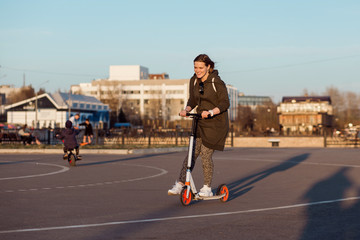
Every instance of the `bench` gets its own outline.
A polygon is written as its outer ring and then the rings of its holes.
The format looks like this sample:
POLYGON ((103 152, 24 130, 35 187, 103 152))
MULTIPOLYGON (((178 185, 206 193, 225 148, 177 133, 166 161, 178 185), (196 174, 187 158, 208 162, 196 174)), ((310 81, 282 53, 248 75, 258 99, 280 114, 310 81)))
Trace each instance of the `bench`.
POLYGON ((278 139, 269 139, 268 142, 270 142, 272 145, 272 147, 279 147, 279 144, 280 140, 278 139))

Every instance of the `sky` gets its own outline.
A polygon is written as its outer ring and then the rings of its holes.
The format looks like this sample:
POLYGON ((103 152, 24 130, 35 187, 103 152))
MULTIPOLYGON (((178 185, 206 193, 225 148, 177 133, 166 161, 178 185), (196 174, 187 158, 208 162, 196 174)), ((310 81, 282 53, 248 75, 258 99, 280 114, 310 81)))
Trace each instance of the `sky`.
POLYGON ((279 102, 283 96, 298 96, 303 94, 305 89, 310 93, 321 95, 330 87, 335 87, 342 91, 360 92, 360 0, 299 0, 295 1, 283 0, 250 0, 196 1, 184 0, 180 1, 158 0, 64 0, 60 1, 38 0, 0 0, 0 85, 9 84, 17 87, 30 84, 37 90, 44 87, 47 92, 68 91, 71 85, 89 82, 96 79, 109 77, 109 65, 141 65, 147 67, 150 73, 168 73, 171 79, 189 79, 193 74, 193 60, 198 54, 205 53, 214 61, 223 81, 234 86, 245 95, 270 96, 275 102, 279 102))

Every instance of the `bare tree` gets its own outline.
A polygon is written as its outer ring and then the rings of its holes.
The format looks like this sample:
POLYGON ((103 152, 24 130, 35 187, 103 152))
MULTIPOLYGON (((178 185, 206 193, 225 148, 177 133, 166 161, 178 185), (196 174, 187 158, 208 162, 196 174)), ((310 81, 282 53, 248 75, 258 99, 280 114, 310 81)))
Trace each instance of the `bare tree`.
POLYGON ((35 96, 35 92, 33 87, 30 85, 31 86, 26 86, 21 88, 20 90, 16 91, 15 91, 10 94, 9 95, 7 99, 7 103, 10 104, 18 102, 35 96))
POLYGON ((345 92, 341 92, 338 88, 332 86, 327 88, 324 94, 331 97, 335 120, 335 128, 342 128, 346 127, 350 123, 356 125, 360 125, 360 95, 350 91, 345 92))

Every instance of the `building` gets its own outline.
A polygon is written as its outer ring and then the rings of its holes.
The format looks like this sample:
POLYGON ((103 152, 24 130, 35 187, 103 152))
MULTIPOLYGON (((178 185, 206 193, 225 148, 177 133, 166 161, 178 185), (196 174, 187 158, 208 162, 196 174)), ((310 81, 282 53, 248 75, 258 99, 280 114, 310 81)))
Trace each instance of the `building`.
POLYGON ((246 96, 242 93, 240 93, 238 99, 238 104, 242 106, 250 107, 253 112, 258 106, 266 106, 273 103, 270 97, 266 96, 251 96, 253 95, 246 96))
POLYGON ((5 105, 6 103, 6 95, 4 93, 0 93, 0 105, 5 105))
POLYGON ((5 95, 5 99, 8 98, 9 95, 16 92, 20 90, 22 88, 16 88, 10 85, 0 85, 0 94, 1 94, 5 95))
MULTIPOLYGON (((71 85, 71 92, 74 94, 81 94, 95 97, 101 101, 110 105, 110 106, 114 106, 113 110, 127 107, 130 108, 132 113, 138 115, 143 119, 162 119, 166 121, 182 120, 178 114, 180 110, 184 108, 188 99, 189 79, 171 80, 164 79, 160 80, 146 80, 124 81, 112 81, 104 79, 99 80, 95 80, 90 83, 81 83, 78 85, 71 85)), ((238 92, 236 88, 230 85, 227 86, 230 102, 229 117, 231 121, 234 121, 237 115, 237 100, 238 92)))
MULTIPOLYGON (((9 96, 14 95, 18 95, 21 89, 22 88, 16 88, 12 85, 0 85, 0 122, 2 122, 6 121, 6 116, 5 107, 8 102, 8 100, 9 96)), ((28 85, 27 88, 29 88, 28 85)))
POLYGON ((6 106, 5 108, 7 112, 7 122, 14 124, 26 124, 29 126, 41 128, 50 127, 54 128, 57 127, 64 127, 66 121, 72 115, 79 113, 81 122, 88 118, 93 125, 94 126, 105 127, 109 125, 109 109, 108 105, 102 103, 94 97, 81 95, 75 95, 57 92, 58 93, 50 94, 46 93, 6 106))
MULTIPOLYGON (((121 108, 123 109, 127 108, 127 114, 136 115, 141 117, 141 119, 161 119, 165 121, 174 121, 183 119, 178 114, 186 105, 189 95, 189 79, 168 79, 168 74, 147 74, 154 79, 144 79, 124 80, 127 75, 119 75, 126 72, 126 71, 118 71, 118 78, 114 80, 115 74, 109 73, 112 77, 108 79, 101 79, 95 80, 90 83, 81 83, 78 85, 71 85, 71 94, 79 94, 96 97, 99 100, 109 105, 112 110, 117 111, 121 108)), ((236 116, 238 91, 234 86, 227 85, 231 106, 229 110, 230 120, 235 120, 236 116)), ((137 73, 142 68, 135 68, 137 73)), ((110 72, 114 69, 110 67, 110 72)), ((119 65, 117 70, 121 69, 119 65)))
POLYGON ((149 79, 149 72, 148 68, 138 65, 111 65, 109 71, 109 79, 107 80, 121 80, 119 81, 136 80, 149 79))
POLYGON ((277 110, 279 117, 279 122, 282 127, 283 132, 288 135, 295 134, 319 134, 326 128, 332 127, 333 121, 333 108, 331 104, 331 98, 328 96, 305 96, 303 97, 283 97, 282 101, 279 106, 277 110))
POLYGON ((231 121, 235 121, 238 113, 238 100, 239 92, 236 88, 231 85, 227 85, 227 89, 229 97, 230 104, 229 111, 229 120, 231 121))
POLYGON ((149 74, 149 79, 155 80, 158 79, 169 79, 169 75, 166 73, 163 73, 159 74, 149 74))
POLYGON ((116 105, 114 109, 118 109, 126 107, 130 108, 132 113, 148 119, 178 120, 182 119, 178 114, 180 110, 184 108, 187 102, 188 96, 188 89, 189 79, 174 80, 151 80, 115 81, 104 79, 98 79, 100 80, 95 80, 90 83, 81 83, 78 85, 71 86, 71 92, 74 94, 81 94, 95 97, 101 101, 109 104, 111 106, 113 101, 116 105))

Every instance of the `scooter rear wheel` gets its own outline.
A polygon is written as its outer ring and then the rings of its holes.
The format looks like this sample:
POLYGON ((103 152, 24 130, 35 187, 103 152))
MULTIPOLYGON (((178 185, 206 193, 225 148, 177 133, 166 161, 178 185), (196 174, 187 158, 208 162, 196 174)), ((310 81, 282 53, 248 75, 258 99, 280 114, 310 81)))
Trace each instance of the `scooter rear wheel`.
POLYGON ((68 161, 69 161, 70 166, 76 166, 76 158, 74 154, 70 154, 69 157, 68 161))
POLYGON ((187 187, 184 187, 181 192, 180 196, 180 200, 183 206, 187 206, 191 203, 193 196, 192 192, 191 191, 190 189, 189 197, 187 199, 187 191, 188 193, 187 187))
POLYGON ((225 196, 221 197, 220 200, 222 202, 226 202, 228 200, 229 196, 229 191, 226 185, 224 184, 223 184, 219 186, 217 190, 217 195, 220 195, 225 194, 225 196))

